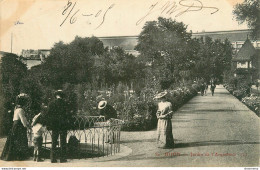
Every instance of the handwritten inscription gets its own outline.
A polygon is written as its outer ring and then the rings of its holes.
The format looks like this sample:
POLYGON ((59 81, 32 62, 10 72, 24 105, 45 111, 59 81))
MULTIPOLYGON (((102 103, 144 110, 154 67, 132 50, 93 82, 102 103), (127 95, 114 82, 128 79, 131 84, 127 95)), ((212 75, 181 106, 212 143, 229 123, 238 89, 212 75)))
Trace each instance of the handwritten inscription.
POLYGON ((168 1, 165 3, 157 2, 151 5, 149 8, 148 12, 136 22, 136 25, 138 25, 142 22, 150 15, 156 12, 157 12, 160 14, 165 14, 171 16, 175 13, 175 17, 178 17, 184 14, 189 12, 200 11, 204 9, 212 10, 210 14, 213 14, 219 11, 219 9, 215 7, 204 6, 202 2, 199 0, 180 0, 179 3, 178 3, 174 1, 168 1))
MULTIPOLYGON (((187 13, 205 10, 207 10, 211 13, 208 14, 213 14, 219 11, 218 7, 206 6, 199 0, 178 0, 180 1, 168 0, 170 1, 162 2, 164 1, 159 1, 151 5, 145 15, 140 18, 136 23, 136 25, 138 25, 144 21, 148 16, 157 12, 159 14, 166 14, 166 15, 178 17, 187 13)), ((100 9, 93 13, 89 13, 86 11, 82 11, 82 9, 77 8, 77 1, 73 2, 70 0, 68 0, 67 4, 64 7, 62 14, 64 17, 60 25, 60 28, 66 21, 73 25, 77 20, 80 17, 89 18, 87 19, 86 19, 88 24, 93 24, 88 20, 91 19, 96 19, 100 18, 100 22, 99 23, 96 27, 95 29, 99 28, 105 21, 107 14, 115 5, 116 4, 111 4, 111 5, 104 9, 100 9)))
POLYGON ((16 25, 25 24, 19 21, 17 21, 13 23, 15 24, 13 25, 16 25))
MULTIPOLYGON (((75 9, 77 2, 74 2, 74 3, 69 0, 68 1, 62 12, 62 15, 65 16, 65 17, 60 25, 60 28, 68 19, 69 17, 69 21, 67 21, 71 24, 74 24, 77 20, 78 16, 79 18, 78 13, 79 13, 81 9, 75 9)), ((108 11, 112 9, 113 8, 115 4, 111 4, 108 8, 104 10, 102 9, 99 10, 95 13, 87 13, 84 11, 82 12, 80 16, 85 17, 89 17, 96 18, 101 17, 101 21, 97 26, 95 29, 99 28, 105 21, 108 11)), ((91 24, 91 22, 88 22, 88 24, 91 24)))

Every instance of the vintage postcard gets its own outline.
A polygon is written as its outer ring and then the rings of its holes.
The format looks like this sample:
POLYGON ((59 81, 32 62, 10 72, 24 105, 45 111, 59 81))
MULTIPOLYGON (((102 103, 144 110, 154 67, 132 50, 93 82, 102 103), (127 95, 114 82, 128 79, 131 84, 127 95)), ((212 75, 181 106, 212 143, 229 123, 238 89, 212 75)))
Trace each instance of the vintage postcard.
POLYGON ((260 92, 259 86, 260 80, 260 5, 258 0, 0 0, 0 145, 0 167, 95 167, 241 167, 258 169, 260 148, 259 138, 260 92))

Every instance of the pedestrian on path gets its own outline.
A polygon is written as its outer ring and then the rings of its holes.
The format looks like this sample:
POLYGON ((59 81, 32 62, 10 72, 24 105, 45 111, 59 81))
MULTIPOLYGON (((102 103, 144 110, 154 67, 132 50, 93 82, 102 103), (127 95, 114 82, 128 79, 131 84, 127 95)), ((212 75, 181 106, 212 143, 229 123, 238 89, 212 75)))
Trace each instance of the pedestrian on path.
POLYGON ((44 114, 45 116, 47 109, 47 107, 44 103, 42 106, 41 112, 39 114, 35 115, 32 121, 32 130, 33 134, 34 152, 34 158, 33 160, 38 162, 42 162, 43 160, 41 159, 42 155, 42 147, 43 139, 42 134, 44 133, 45 129, 44 114))
POLYGON ((53 131, 51 136, 52 140, 51 153, 50 152, 51 163, 57 163, 56 154, 57 153, 56 149, 58 141, 58 137, 60 136, 60 146, 61 150, 60 155, 60 163, 67 162, 66 155, 66 145, 67 131, 69 127, 69 118, 67 104, 63 98, 64 98, 64 94, 62 90, 56 90, 55 95, 56 99, 49 104, 47 113, 46 118, 47 116, 46 124, 47 122, 47 128, 53 131))
POLYGON ((155 99, 159 99, 160 101, 158 104, 158 110, 156 114, 158 119, 157 132, 157 143, 158 147, 163 148, 173 148, 174 146, 174 141, 172 131, 172 124, 171 120, 172 116, 172 105, 170 102, 166 101, 166 98, 167 92, 163 92, 156 95, 155 99))
POLYGON ((205 81, 204 85, 205 89, 204 90, 204 95, 207 96, 208 86, 208 85, 205 81))
POLYGON ((202 81, 201 85, 200 89, 201 87, 201 96, 203 96, 205 91, 205 87, 206 88, 204 83, 202 81))
POLYGON ((28 102, 28 97, 30 97, 26 94, 22 93, 17 96, 16 101, 16 105, 14 110, 13 123, 12 127, 7 138, 3 151, 1 155, 1 160, 9 161, 20 160, 24 160, 28 158, 28 145, 27 132, 27 128, 29 128, 29 124, 25 116, 25 108, 28 102))
POLYGON ((214 79, 211 79, 210 82, 210 87, 212 95, 213 96, 214 96, 214 92, 216 87, 216 84, 214 79))

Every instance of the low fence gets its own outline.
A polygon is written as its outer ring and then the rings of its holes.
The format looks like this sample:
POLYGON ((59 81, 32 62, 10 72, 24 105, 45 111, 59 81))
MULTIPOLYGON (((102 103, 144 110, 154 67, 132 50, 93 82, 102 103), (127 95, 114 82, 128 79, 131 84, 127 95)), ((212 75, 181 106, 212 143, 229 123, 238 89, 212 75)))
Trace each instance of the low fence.
MULTIPOLYGON (((105 116, 95 116, 75 115, 71 121, 73 129, 67 131, 67 158, 72 159, 83 159, 104 156, 108 156, 120 152, 120 134, 121 126, 123 122, 118 119, 113 119, 109 121, 105 121, 105 116)), ((51 131, 45 128, 43 135, 43 148, 46 152, 44 158, 49 158, 52 141, 51 140, 51 131)), ((30 129, 28 135, 29 146, 33 146, 33 135, 30 129)))

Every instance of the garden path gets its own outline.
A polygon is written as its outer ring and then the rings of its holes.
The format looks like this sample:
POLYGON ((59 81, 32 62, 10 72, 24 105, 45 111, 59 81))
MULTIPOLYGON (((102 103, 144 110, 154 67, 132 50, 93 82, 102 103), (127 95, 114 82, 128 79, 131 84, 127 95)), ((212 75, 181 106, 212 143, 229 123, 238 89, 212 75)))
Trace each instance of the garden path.
MULTIPOLYGON (((237 99, 230 94, 221 86, 217 86, 215 95, 211 96, 208 91, 208 96, 202 96, 198 95, 191 100, 177 111, 175 113, 172 119, 173 127, 173 133, 175 140, 176 149, 160 149, 156 147, 156 130, 141 132, 121 132, 122 152, 110 157, 104 158, 98 158, 82 160, 71 160, 62 166, 174 166, 178 167, 187 166, 215 166, 219 167, 224 166, 240 166, 244 167, 253 166, 259 166, 259 158, 260 144, 259 136, 260 128, 259 119, 254 112, 251 111, 237 99)), ((23 162, 24 165, 37 166, 61 166, 61 164, 50 164, 48 159, 42 163, 35 163, 31 161, 27 161, 23 162)), ((0 162, 2 166, 6 166, 11 165, 7 162, 0 162)))

